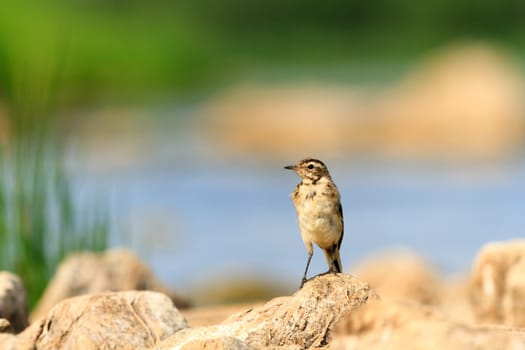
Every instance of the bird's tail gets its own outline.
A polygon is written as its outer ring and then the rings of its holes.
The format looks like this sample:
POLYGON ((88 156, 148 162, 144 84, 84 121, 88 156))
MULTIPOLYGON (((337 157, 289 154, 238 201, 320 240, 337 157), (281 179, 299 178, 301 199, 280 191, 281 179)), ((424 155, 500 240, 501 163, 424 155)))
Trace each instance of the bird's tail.
POLYGON ((324 253, 329 267, 329 272, 336 273, 340 273, 344 270, 343 269, 340 257, 339 249, 337 245, 333 245, 332 247, 323 250, 324 253))

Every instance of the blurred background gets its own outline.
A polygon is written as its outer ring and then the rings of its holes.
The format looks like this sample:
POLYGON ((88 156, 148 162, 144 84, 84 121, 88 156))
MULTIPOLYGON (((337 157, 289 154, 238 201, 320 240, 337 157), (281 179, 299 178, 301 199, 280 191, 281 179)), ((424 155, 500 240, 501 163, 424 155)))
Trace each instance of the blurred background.
MULTIPOLYGON (((458 274, 468 270, 475 253, 484 242, 522 236, 524 223, 525 173, 524 1, 331 1, 173 1, 97 0, 52 1, 4 0, 0 6, 0 269, 14 270, 24 278, 33 304, 58 263, 69 251, 124 246, 138 254, 165 283, 207 304, 237 292, 219 289, 233 281, 246 293, 296 289, 307 259, 289 196, 300 178, 282 168, 309 155, 326 161, 342 194, 346 231, 341 253, 346 272, 362 259, 383 250, 408 249, 422 254, 444 274, 458 274)), ((316 249, 311 268, 312 275, 327 270, 322 254, 316 249)))

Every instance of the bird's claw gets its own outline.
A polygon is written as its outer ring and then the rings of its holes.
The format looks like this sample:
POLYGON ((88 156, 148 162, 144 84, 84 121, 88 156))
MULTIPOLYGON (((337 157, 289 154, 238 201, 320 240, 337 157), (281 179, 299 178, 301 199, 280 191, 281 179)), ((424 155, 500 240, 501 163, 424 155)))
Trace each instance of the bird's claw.
POLYGON ((301 282, 301 283, 299 290, 300 288, 301 290, 304 285, 308 280, 307 278, 303 278, 301 282))

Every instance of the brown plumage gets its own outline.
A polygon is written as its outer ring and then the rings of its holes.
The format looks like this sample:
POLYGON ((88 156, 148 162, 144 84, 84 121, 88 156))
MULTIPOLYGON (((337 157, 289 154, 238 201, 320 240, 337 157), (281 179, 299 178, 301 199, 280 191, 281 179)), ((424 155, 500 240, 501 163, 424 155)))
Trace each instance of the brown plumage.
POLYGON ((343 215, 339 192, 329 173, 328 169, 322 161, 311 158, 307 158, 294 165, 286 166, 285 169, 294 170, 302 179, 291 195, 296 211, 302 239, 308 252, 308 259, 301 284, 301 288, 306 281, 306 276, 313 253, 313 242, 323 250, 329 268, 328 272, 339 273, 343 271, 339 252, 344 233, 343 215))

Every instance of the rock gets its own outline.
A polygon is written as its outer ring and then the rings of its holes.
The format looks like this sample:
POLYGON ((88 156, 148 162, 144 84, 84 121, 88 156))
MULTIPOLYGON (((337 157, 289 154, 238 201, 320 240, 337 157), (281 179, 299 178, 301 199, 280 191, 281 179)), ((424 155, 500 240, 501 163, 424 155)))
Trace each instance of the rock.
POLYGON ((293 291, 285 283, 250 275, 234 274, 236 275, 226 276, 222 275, 214 277, 210 277, 194 285, 191 294, 193 299, 197 301, 199 305, 229 305, 267 301, 273 298, 284 295, 288 295, 293 291))
POLYGON ((420 305, 416 303, 375 301, 361 307, 350 313, 337 324, 333 339, 330 345, 330 350, 385 349, 395 350, 408 349, 428 350, 441 349, 476 349, 480 350, 505 349, 523 349, 525 345, 525 333, 521 331, 495 327, 475 327, 463 325, 447 320, 434 307, 420 305))
POLYGON ((35 350, 34 342, 30 339, 23 337, 19 335, 15 335, 6 333, 0 333, 0 349, 5 350, 35 350))
POLYGON ((352 270, 355 276, 362 280, 367 281, 374 290, 380 295, 382 299, 403 300, 411 300, 426 304, 435 304, 439 303, 442 292, 442 283, 433 267, 428 264, 423 258, 412 252, 406 251, 383 253, 372 257, 356 265, 352 270))
POLYGON ((469 301, 470 281, 470 276, 466 275, 447 279, 443 282, 442 293, 439 304, 437 306, 450 321, 465 324, 471 324, 475 323, 475 320, 471 305, 469 301))
POLYGON ((316 348, 327 344, 334 324, 348 312, 369 301, 377 298, 375 292, 365 283, 349 275, 339 274, 329 274, 314 278, 292 296, 275 298, 262 306, 250 309, 230 317, 220 324, 206 327, 184 329, 159 344, 158 349, 179 349, 195 341, 205 341, 227 337, 234 337, 257 349, 267 347, 298 346, 302 349, 316 348))
POLYGON ((430 53, 426 59, 401 80, 398 85, 386 90, 373 104, 372 119, 377 120, 375 137, 377 141, 378 151, 384 154, 405 157, 446 157, 483 159, 518 151, 523 142, 524 132, 525 88, 519 67, 511 58, 498 48, 478 43, 467 45, 452 45, 430 53))
POLYGON ((12 333, 12 331, 13 331, 10 323, 7 319, 1 318, 0 319, 0 333, 12 333))
POLYGON ((521 297, 525 292, 525 279, 523 274, 525 261, 525 241, 515 240, 516 241, 489 243, 482 247, 476 258, 472 273, 469 297, 476 321, 480 323, 504 323, 512 326, 525 327, 523 316, 519 316, 523 306, 521 297))
POLYGON ((28 308, 25 289, 22 282, 18 276, 6 271, 0 271, 0 318, 4 318, 8 320, 11 326, 11 329, 16 333, 18 333, 25 329, 28 324, 28 308))
POLYGON ((316 83, 279 86, 240 86, 217 97, 202 113, 208 117, 197 126, 209 135, 222 154, 244 154, 291 159, 310 154, 326 154, 344 156, 351 154, 367 154, 408 158, 457 158, 488 159, 520 151, 525 137, 525 88, 519 64, 499 48, 477 43, 451 46, 432 52, 397 83, 379 88, 316 83))
POLYGON ((154 292, 129 291, 127 292, 110 292, 80 296, 64 300, 52 308, 46 317, 36 322, 20 335, 33 340, 35 348, 43 349, 146 349, 151 347, 182 329, 188 326, 183 317, 173 305, 171 300, 163 294, 154 292))
POLYGON ((510 326, 525 328, 525 259, 521 258, 516 264, 512 265, 508 270, 504 286, 504 291, 502 301, 502 307, 503 323, 510 326))
MULTIPOLYGON (((209 117, 200 126, 225 153, 247 152, 252 154, 279 156, 283 158, 297 158, 306 154, 317 154, 338 151, 343 151, 348 139, 359 139, 348 134, 347 124, 350 118, 363 115, 363 106, 359 92, 338 87, 313 85, 301 86, 244 86, 225 92, 209 105, 204 113, 209 117), (312 139, 317 140, 314 145, 312 139)), ((355 123, 362 123, 357 117, 355 123)))
POLYGON ((256 350, 244 342, 236 338, 230 337, 223 337, 221 338, 210 339, 204 340, 195 340, 188 343, 181 347, 180 350, 199 350, 203 349, 210 350, 256 350))
POLYGON ((149 268, 142 263, 135 255, 125 249, 114 249, 103 253, 83 252, 72 254, 61 263, 32 314, 30 319, 35 320, 45 315, 54 305, 60 301, 74 296, 111 291, 144 290, 156 291, 170 296, 176 306, 182 308, 189 306, 188 302, 179 297, 158 281, 149 268))
POLYGON ((441 314, 435 308, 412 301, 385 301, 379 299, 355 310, 340 320, 336 326, 335 334, 352 334, 357 335, 372 331, 375 331, 384 327, 396 327, 413 320, 437 320, 441 319, 441 314))
POLYGON ((438 307, 451 320, 463 323, 472 323, 474 318, 471 306, 468 299, 469 287, 468 277, 442 278, 433 266, 428 263, 425 259, 413 251, 405 250, 394 251, 376 254, 359 263, 351 269, 355 276, 362 280, 367 281, 374 290, 380 295, 382 300, 401 301, 410 301, 438 307))
POLYGON ((222 305, 218 305, 195 307, 183 310, 181 312, 191 327, 197 327, 214 325, 223 321, 232 315, 248 309, 260 306, 263 303, 242 303, 244 304, 222 305))
POLYGON ((242 341, 236 338, 230 337, 223 337, 221 338, 198 340, 192 341, 182 346, 181 350, 225 350, 293 350, 301 350, 301 347, 297 345, 275 346, 265 347, 259 348, 253 347, 242 341))

